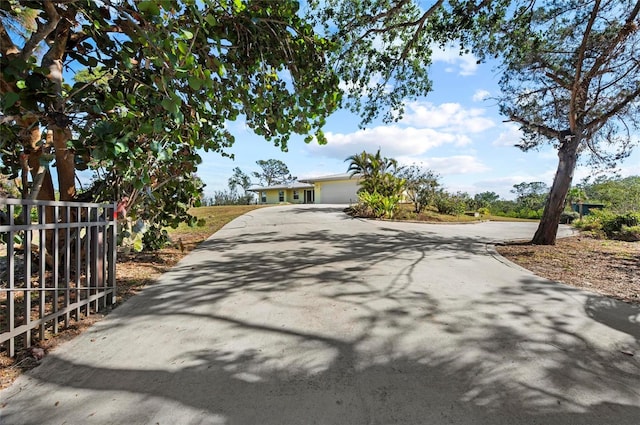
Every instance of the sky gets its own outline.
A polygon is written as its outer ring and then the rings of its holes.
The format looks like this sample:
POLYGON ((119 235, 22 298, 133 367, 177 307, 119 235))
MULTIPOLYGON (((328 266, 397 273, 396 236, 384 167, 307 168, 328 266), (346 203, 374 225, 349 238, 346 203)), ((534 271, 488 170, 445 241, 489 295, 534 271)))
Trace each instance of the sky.
MULTIPOLYGON (((395 158, 402 165, 417 164, 438 173, 442 184, 449 192, 464 191, 472 195, 486 191, 497 192, 503 199, 514 199, 513 185, 523 182, 541 181, 551 185, 558 162, 556 151, 548 145, 537 151, 523 152, 514 145, 520 137, 517 125, 505 121, 492 97, 499 93, 499 75, 492 64, 478 64, 472 53, 459 57, 457 48, 434 51, 430 77, 433 82, 433 91, 426 96, 407 103, 406 113, 401 121, 391 124, 375 122, 363 129, 359 128, 360 117, 342 109, 330 116, 324 129, 328 141, 327 145, 305 144, 302 136, 293 136, 289 142, 289 152, 284 152, 250 131, 239 121, 231 123, 229 128, 236 138, 236 143, 230 151, 236 159, 224 158, 214 153, 202 153, 203 162, 199 167, 198 176, 206 183, 205 196, 212 196, 214 191, 227 189, 227 181, 236 166, 248 174, 259 169, 256 160, 276 158, 285 162, 293 175, 300 179, 347 172, 346 157, 364 151, 375 153, 379 147, 383 156, 395 158)), ((640 175, 640 153, 638 149, 620 165, 618 171, 621 176, 640 175)), ((580 164, 574 175, 574 184, 594 173, 591 168, 580 164)))

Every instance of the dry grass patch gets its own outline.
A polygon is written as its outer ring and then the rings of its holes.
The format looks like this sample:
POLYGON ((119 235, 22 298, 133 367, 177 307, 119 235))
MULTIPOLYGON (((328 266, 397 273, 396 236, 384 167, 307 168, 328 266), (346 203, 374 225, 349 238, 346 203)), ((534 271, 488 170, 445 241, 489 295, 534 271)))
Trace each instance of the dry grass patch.
POLYGON ((496 247, 499 253, 513 262, 531 271, 539 276, 631 303, 640 303, 640 243, 598 239, 583 233, 582 235, 558 239, 555 246, 547 246, 524 244, 514 244, 496 247))

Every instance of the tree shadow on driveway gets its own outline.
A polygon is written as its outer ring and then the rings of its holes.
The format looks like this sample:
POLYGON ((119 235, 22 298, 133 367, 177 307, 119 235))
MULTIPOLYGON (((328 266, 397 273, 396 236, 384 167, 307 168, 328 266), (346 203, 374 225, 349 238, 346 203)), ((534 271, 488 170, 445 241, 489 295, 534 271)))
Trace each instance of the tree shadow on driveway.
POLYGON ((154 286, 147 288, 69 346, 53 353, 21 383, 25 391, 3 392, 2 423, 60 423, 309 424, 571 424, 636 424, 640 413, 640 368, 636 357, 620 353, 638 349, 637 311, 513 269, 495 260, 477 238, 447 237, 428 232, 408 232, 388 227, 369 233, 314 230, 295 233, 268 231, 210 239, 154 286))

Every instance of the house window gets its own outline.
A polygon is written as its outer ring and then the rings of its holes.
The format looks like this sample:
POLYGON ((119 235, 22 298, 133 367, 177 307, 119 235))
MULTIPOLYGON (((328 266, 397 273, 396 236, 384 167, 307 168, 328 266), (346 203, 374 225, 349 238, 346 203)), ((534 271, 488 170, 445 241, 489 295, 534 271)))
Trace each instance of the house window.
POLYGON ((261 203, 266 203, 267 201, 267 195, 265 191, 262 191, 261 194, 261 203))
POLYGON ((297 190, 294 190, 293 193, 293 199, 295 200, 299 200, 299 194, 297 190))
POLYGON ((285 198, 284 195, 284 191, 279 191, 279 202, 284 202, 285 198))

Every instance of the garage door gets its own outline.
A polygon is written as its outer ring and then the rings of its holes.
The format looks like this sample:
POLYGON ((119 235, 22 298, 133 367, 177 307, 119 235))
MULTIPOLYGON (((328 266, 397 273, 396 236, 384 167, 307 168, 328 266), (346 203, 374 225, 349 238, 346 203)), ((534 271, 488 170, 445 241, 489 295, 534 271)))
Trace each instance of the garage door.
POLYGON ((358 186, 356 180, 352 181, 328 182, 322 183, 319 203, 328 204, 348 204, 357 202, 357 194, 358 186))

